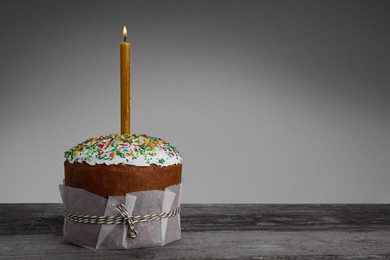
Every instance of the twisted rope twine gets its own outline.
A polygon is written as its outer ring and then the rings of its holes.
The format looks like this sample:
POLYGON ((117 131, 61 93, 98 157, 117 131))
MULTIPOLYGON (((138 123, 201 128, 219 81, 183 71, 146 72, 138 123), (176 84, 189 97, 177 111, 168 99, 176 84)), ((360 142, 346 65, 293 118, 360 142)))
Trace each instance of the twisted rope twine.
POLYGON ((133 216, 129 214, 127 209, 124 204, 119 204, 115 205, 111 205, 122 215, 120 216, 102 216, 86 215, 82 215, 72 214, 66 211, 64 217, 68 220, 79 223, 98 224, 128 224, 128 231, 131 238, 136 238, 138 234, 137 230, 135 228, 135 224, 145 222, 158 220, 175 216, 175 215, 180 214, 181 208, 179 207, 175 209, 168 212, 153 214, 133 216))

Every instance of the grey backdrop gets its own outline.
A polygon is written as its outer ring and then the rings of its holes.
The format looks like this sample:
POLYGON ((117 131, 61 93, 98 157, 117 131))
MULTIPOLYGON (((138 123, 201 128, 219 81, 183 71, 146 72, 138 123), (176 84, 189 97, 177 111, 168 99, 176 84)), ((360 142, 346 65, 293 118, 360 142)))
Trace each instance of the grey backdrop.
POLYGON ((0 202, 60 202, 58 187, 63 177, 63 152, 90 136, 119 132, 119 46, 123 24, 127 25, 132 48, 132 131, 162 137, 178 147, 184 158, 184 185, 183 202, 190 203, 390 203, 390 75, 389 1, 67 1, 1 1, 0 18, 0 74, 0 202))

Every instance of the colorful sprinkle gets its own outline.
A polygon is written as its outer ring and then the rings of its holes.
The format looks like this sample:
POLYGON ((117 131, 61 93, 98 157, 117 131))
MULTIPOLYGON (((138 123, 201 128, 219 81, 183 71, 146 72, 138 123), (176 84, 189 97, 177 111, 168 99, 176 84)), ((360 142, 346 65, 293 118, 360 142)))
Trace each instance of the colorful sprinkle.
POLYGON ((147 166, 153 164, 161 166, 165 166, 182 163, 182 159, 176 148, 162 139, 150 136, 144 134, 140 135, 132 134, 133 135, 119 134, 111 134, 105 136, 93 137, 77 145, 65 152, 65 159, 72 163, 76 161, 79 162, 85 162, 91 165, 100 164, 126 164, 140 166, 147 166))

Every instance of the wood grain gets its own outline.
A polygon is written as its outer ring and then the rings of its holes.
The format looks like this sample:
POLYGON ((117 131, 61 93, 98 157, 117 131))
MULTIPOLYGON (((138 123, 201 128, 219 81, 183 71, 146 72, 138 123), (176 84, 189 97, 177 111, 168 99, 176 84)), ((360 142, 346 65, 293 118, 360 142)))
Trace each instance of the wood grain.
POLYGON ((260 257, 289 259, 298 258, 309 259, 358 258, 362 259, 369 258, 390 259, 390 205, 363 205, 359 204, 349 205, 290 205, 234 204, 182 205, 182 240, 163 247, 120 251, 93 251, 77 247, 64 242, 62 238, 63 208, 61 204, 0 204, 0 259, 16 259, 20 258, 31 259, 81 259, 86 257, 96 259, 108 259, 128 257, 145 259, 146 258, 173 259, 218 258, 244 259, 260 257))

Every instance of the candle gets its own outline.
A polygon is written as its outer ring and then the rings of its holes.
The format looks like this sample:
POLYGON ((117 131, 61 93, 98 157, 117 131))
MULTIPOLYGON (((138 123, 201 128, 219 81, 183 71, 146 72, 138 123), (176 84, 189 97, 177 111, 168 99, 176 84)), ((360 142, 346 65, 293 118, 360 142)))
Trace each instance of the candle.
POLYGON ((120 43, 120 66, 121 88, 121 134, 130 134, 130 102, 131 98, 130 93, 130 50, 131 44, 126 42, 127 32, 126 26, 123 27, 123 33, 124 41, 120 43))

